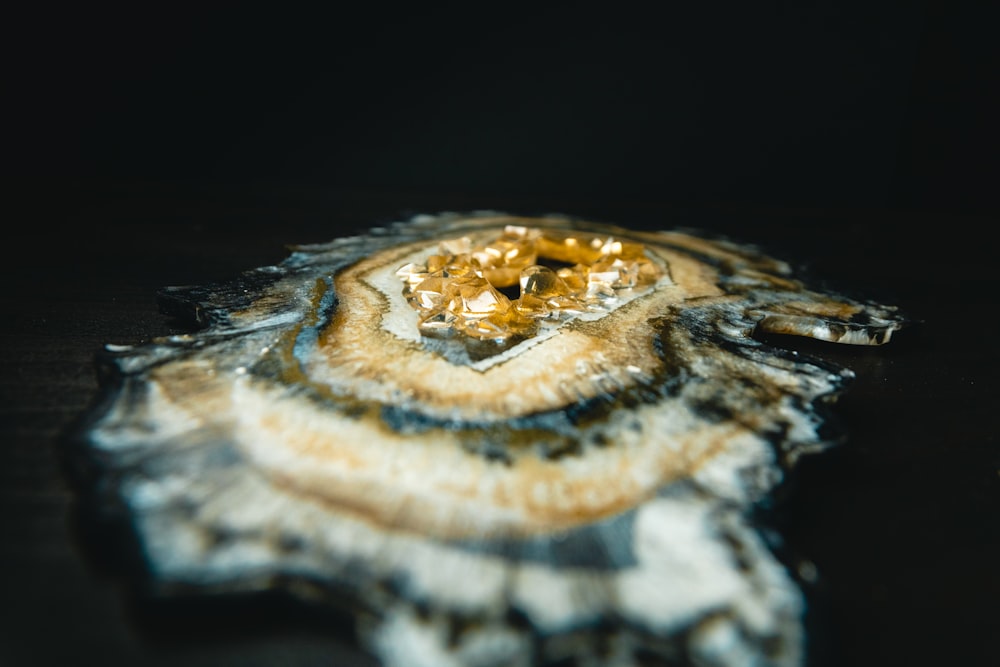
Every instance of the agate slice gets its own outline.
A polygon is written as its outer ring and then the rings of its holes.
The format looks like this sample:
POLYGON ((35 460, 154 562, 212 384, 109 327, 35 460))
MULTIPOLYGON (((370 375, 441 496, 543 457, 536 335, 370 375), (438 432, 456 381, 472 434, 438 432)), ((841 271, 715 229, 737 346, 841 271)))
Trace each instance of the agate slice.
POLYGON ((148 579, 159 594, 239 592, 285 587, 294 594, 304 591, 357 615, 360 646, 386 666, 610 665, 789 666, 803 662, 803 595, 748 517, 803 453, 824 449, 823 408, 847 386, 851 372, 760 341, 760 333, 791 334, 851 345, 883 345, 905 322, 893 307, 812 291, 792 275, 788 265, 750 248, 691 232, 631 230, 558 216, 527 218, 492 213, 419 217, 365 234, 292 249, 286 260, 211 286, 166 288, 160 295, 163 312, 197 323, 196 332, 136 345, 108 345, 102 358, 105 399, 82 433, 81 452, 94 464, 94 485, 109 514, 126 515, 142 549, 148 579))

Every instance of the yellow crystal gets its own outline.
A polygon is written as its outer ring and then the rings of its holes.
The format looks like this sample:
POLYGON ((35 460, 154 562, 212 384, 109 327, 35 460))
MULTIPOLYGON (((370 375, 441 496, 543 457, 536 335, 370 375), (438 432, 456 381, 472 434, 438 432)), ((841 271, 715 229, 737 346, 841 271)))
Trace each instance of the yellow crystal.
POLYGON ((439 245, 439 249, 442 255, 451 256, 469 254, 472 249, 471 239, 468 237, 461 237, 461 238, 442 241, 439 245))
POLYGON ((443 294, 447 308, 458 316, 467 318, 484 317, 495 314, 505 315, 510 309, 510 301, 484 278, 473 275, 463 277, 448 283, 444 289, 443 294))
POLYGON ((530 295, 545 299, 556 296, 565 296, 571 293, 567 284, 551 268, 535 265, 521 271, 519 279, 522 297, 526 295, 530 295))
POLYGON ((408 303, 418 312, 418 326, 423 334, 438 336, 459 332, 474 338, 500 341, 533 334, 540 320, 604 309, 618 298, 618 290, 653 284, 662 274, 660 267, 648 259, 642 244, 573 231, 545 230, 509 225, 494 240, 475 246, 468 237, 441 241, 437 252, 421 263, 406 264, 396 271, 408 303), (499 290, 514 287, 520 288, 520 297, 512 300, 499 290), (543 263, 571 265, 555 269, 543 263))

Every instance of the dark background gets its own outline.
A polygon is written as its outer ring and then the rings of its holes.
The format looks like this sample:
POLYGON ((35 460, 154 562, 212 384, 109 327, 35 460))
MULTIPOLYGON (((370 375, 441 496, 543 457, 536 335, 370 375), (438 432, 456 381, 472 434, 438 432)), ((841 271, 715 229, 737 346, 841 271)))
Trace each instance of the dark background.
POLYGON ((804 463, 780 495, 774 522, 786 539, 781 557, 816 564, 818 579, 803 583, 810 597, 811 662, 818 665, 992 665, 1000 595, 1000 457, 995 429, 997 391, 995 235, 998 171, 996 16, 983 2, 719 2, 666 8, 661 14, 613 3, 343 5, 320 14, 219 2, 206 6, 71 5, 7 11, 4 167, 8 203, 0 414, 1 418, 0 664, 324 665, 347 659, 342 622, 287 603, 150 607, 130 597, 116 543, 81 524, 58 446, 99 395, 94 357, 104 343, 134 343, 181 330, 157 311, 155 293, 160 286, 216 281, 285 257, 287 244, 321 241, 420 212, 492 209, 528 214, 555 212, 639 227, 695 226, 770 248, 833 285, 902 306, 918 323, 884 348, 859 350, 797 344, 805 351, 856 370, 859 379, 837 406, 848 437, 838 448, 804 463))
POLYGON ((577 2, 505 3, 473 8, 466 3, 374 3, 318 13, 213 2, 206 7, 145 9, 123 4, 69 6, 8 22, 16 48, 8 64, 18 93, 5 105, 16 117, 9 134, 18 150, 13 173, 84 180, 309 186, 326 190, 366 188, 520 195, 654 199, 678 204, 760 204, 777 206, 937 208, 996 211, 997 153, 994 16, 983 2, 709 2, 643 11, 641 5, 577 2))

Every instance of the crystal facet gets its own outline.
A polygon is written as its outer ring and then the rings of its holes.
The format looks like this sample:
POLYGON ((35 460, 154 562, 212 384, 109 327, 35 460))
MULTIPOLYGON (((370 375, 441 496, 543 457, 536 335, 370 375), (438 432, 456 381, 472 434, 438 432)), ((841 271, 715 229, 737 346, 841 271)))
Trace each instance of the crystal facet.
POLYGON ((534 335, 540 319, 567 317, 590 311, 605 311, 608 303, 617 301, 617 290, 651 286, 663 275, 663 270, 646 256, 644 247, 639 243, 584 233, 509 225, 497 237, 477 245, 467 236, 439 242, 436 253, 429 255, 423 263, 411 262, 399 268, 395 273, 403 284, 406 300, 419 314, 419 328, 424 334, 438 336, 460 332, 473 338, 503 341, 512 337, 534 335), (521 290, 513 301, 498 290, 517 287, 521 290))

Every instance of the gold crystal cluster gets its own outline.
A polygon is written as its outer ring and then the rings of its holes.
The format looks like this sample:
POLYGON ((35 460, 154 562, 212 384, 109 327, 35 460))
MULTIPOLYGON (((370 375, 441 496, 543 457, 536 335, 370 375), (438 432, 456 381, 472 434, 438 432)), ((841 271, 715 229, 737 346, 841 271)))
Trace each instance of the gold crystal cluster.
POLYGON ((652 285, 662 274, 662 269, 647 257, 643 246, 638 243, 572 231, 541 229, 508 225, 495 239, 477 246, 467 237, 440 242, 437 252, 422 263, 408 263, 395 272, 404 285, 403 292, 408 302, 419 314, 419 329, 423 335, 442 337, 460 333, 476 339, 501 341, 533 335, 542 323, 555 321, 580 313, 606 310, 623 296, 622 291, 652 285), (503 292, 513 293, 516 288, 520 293, 515 299, 503 292))

